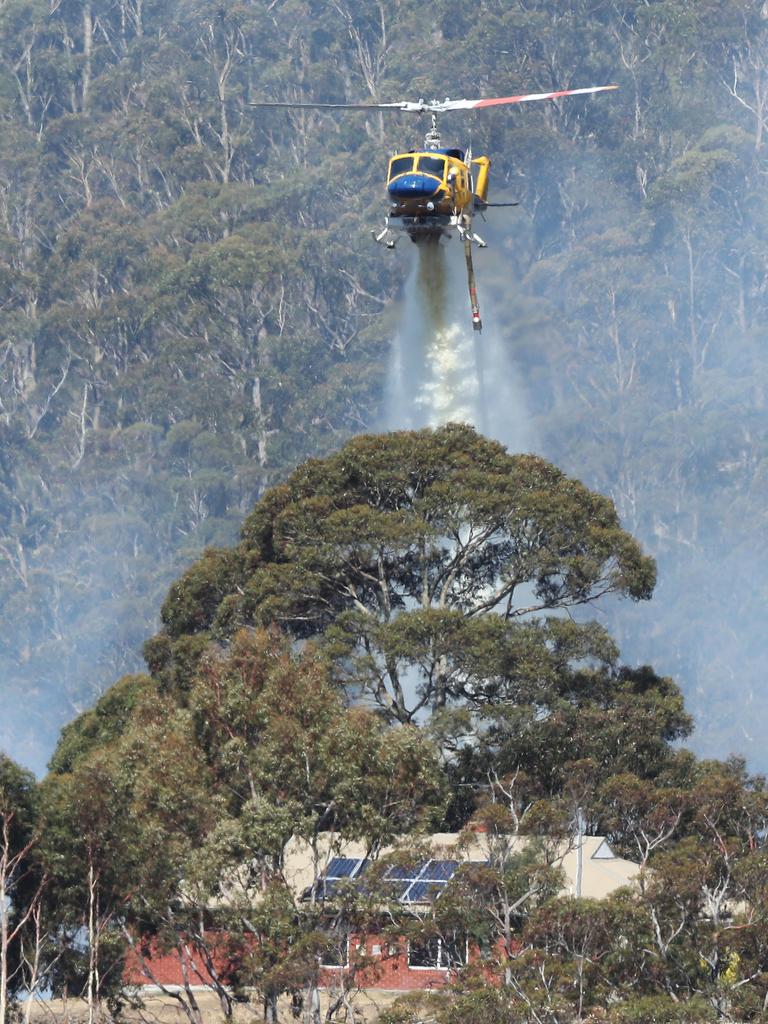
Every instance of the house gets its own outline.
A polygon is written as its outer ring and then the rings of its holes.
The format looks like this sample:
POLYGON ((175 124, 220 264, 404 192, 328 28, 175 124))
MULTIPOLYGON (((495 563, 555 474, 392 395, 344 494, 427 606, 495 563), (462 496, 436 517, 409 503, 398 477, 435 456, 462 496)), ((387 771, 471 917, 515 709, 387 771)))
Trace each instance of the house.
MULTIPOLYGON (((432 938, 424 942, 396 941, 377 935, 346 935, 342 947, 321 964, 320 985, 335 989, 356 972, 355 985, 369 990, 402 991, 438 988, 446 984, 456 967, 472 957, 469 949, 450 948, 443 938, 432 938)), ((393 895, 409 916, 425 917, 462 863, 487 864, 493 850, 498 855, 499 836, 492 839, 480 830, 467 836, 450 833, 432 834, 427 844, 434 856, 413 866, 388 869, 393 895)), ((284 857, 284 877, 298 900, 331 900, 335 886, 363 881, 368 865, 364 843, 338 841, 337 837, 322 835, 313 850, 304 840, 290 840, 284 857)), ((605 837, 582 835, 553 849, 554 863, 561 869, 564 880, 563 894, 602 900, 620 887, 632 885, 639 866, 614 854, 605 837)), ((172 988, 183 985, 181 966, 174 954, 152 956, 152 976, 156 983, 172 988)), ((131 986, 152 990, 137 961, 128 966, 126 979, 131 986)), ((528 836, 502 837, 506 856, 522 851, 533 841, 528 836)), ((205 969, 193 966, 199 988, 205 988, 205 969)))

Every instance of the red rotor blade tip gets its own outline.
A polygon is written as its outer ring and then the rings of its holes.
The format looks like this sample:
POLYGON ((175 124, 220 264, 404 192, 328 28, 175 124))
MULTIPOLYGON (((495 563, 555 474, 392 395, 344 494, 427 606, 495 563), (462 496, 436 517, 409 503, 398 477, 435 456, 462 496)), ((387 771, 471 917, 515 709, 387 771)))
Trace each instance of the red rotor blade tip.
POLYGON ((465 101, 467 105, 476 108, 553 99, 568 96, 593 94, 598 92, 618 89, 617 85, 600 86, 575 89, 558 90, 546 93, 540 93, 524 94, 515 96, 491 98, 474 101, 465 101))

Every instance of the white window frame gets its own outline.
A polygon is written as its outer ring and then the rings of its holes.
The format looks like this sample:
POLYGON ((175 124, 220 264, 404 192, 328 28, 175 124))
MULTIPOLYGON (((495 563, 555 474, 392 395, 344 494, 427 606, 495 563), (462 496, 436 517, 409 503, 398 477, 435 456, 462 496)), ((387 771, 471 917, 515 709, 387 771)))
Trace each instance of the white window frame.
POLYGON ((433 971, 437 970, 447 972, 459 966, 466 966, 468 959, 468 952, 469 940, 465 940, 465 948, 464 963, 458 965, 447 963, 444 967, 440 962, 443 957, 443 952, 445 944, 443 938, 438 936, 434 937, 438 944, 437 965, 411 965, 411 954, 412 944, 409 939, 407 951, 407 965, 409 970, 422 971, 430 970, 433 971))

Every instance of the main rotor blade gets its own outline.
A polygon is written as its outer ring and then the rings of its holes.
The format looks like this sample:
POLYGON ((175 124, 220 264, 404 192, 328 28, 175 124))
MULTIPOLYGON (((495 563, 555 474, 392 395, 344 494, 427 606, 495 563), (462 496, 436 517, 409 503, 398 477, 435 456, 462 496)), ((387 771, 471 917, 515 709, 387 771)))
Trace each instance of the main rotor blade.
POLYGON ((253 107, 274 108, 305 109, 329 109, 373 111, 378 110, 398 110, 420 112, 427 109, 422 103, 414 103, 406 101, 380 104, 364 103, 358 104, 338 103, 300 102, 276 101, 253 101, 248 104, 253 107))
POLYGON ((591 94, 599 92, 618 89, 617 84, 593 87, 554 91, 546 93, 526 94, 514 96, 482 99, 476 100, 453 100, 447 99, 442 102, 436 102, 429 105, 428 109, 438 112, 466 109, 477 109, 492 106, 503 105, 560 98, 566 96, 591 94))
POLYGON ((486 107, 560 98, 565 96, 582 95, 617 89, 617 85, 600 86, 506 97, 472 100, 451 100, 447 98, 443 101, 432 100, 404 101, 377 104, 371 103, 335 103, 272 101, 252 101, 248 104, 253 107, 268 108, 334 110, 385 111, 400 111, 414 113, 439 113, 454 110, 462 110, 477 109, 486 107))

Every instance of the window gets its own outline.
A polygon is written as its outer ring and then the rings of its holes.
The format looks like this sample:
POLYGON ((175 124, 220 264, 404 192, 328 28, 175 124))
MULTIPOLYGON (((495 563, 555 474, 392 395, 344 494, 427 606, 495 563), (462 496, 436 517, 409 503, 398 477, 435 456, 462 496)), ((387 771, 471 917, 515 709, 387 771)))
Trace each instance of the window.
POLYGON ((419 158, 418 169, 420 172, 436 176, 442 180, 444 175, 445 167, 445 159, 442 157, 427 157, 423 156, 419 158))
POLYGON ((437 969, 446 970, 463 966, 467 961, 467 941, 453 937, 446 940, 438 937, 431 937, 422 941, 410 941, 408 947, 408 968, 423 969, 437 969))
POLYGON ((402 174, 410 172, 413 168, 413 158, 411 155, 393 158, 390 165, 389 179, 391 180, 395 177, 402 174))

